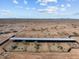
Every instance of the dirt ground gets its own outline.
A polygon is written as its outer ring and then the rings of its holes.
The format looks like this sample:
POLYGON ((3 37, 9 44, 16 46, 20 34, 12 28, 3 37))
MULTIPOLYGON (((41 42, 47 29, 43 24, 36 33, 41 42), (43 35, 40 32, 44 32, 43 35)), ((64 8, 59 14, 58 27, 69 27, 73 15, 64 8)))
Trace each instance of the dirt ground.
MULTIPOLYGON (((61 21, 0 21, 0 35, 10 33, 15 33, 16 35, 16 37, 39 37, 37 38, 42 37, 47 37, 45 38, 50 37, 67 37, 71 35, 73 35, 78 36, 79 34, 79 20, 71 20, 73 21, 69 20, 63 21, 65 20, 61 21)), ((60 53, 56 52, 50 53, 33 53, 19 52, 11 52, 0 54, 0 59, 2 58, 3 59, 79 59, 79 49, 73 49, 69 52, 63 53, 64 52, 60 53)), ((77 38, 78 43, 79 42, 79 38, 77 38)))
POLYGON ((79 59, 79 49, 73 49, 71 52, 67 53, 24 53, 20 52, 20 53, 15 52, 10 54, 10 55, 5 58, 10 59, 29 59, 27 58, 32 59, 79 59))
POLYGON ((70 20, 68 21, 15 21, 17 22, 13 21, 6 21, 5 23, 5 21, 1 23, 1 20, 0 23, 0 32, 7 33, 16 33, 16 36, 19 37, 39 37, 37 38, 42 37, 68 37, 70 35, 79 35, 79 21, 77 20, 73 21, 75 20, 71 21, 70 20))

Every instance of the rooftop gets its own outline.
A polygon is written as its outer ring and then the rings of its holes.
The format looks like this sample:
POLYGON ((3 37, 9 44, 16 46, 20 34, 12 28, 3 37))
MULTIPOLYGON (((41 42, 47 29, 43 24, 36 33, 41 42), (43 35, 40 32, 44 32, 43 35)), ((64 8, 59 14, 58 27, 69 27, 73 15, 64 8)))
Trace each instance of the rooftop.
POLYGON ((20 40, 33 41, 33 40, 36 41, 75 41, 75 39, 69 38, 22 38, 18 37, 14 37, 9 40, 20 40))

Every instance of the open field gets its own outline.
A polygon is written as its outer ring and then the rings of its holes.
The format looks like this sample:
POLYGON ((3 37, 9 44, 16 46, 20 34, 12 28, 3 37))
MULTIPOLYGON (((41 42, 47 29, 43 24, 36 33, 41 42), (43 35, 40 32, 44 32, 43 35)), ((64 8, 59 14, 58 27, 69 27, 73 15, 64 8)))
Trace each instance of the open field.
POLYGON ((78 32, 79 28, 79 21, 77 20, 73 21, 75 20, 69 21, 71 20, 67 21, 68 20, 64 21, 5 21, 7 22, 3 21, 1 22, 0 20, 0 33, 17 33, 17 35, 15 36, 20 37, 18 36, 23 37, 66 37, 70 35, 79 35, 79 30, 78 32))
POLYGON ((41 21, 43 20, 35 21, 36 20, 32 21, 20 20, 21 21, 13 20, 7 20, 9 21, 0 20, 0 40, 1 40, 0 42, 2 42, 6 40, 15 35, 15 37, 24 37, 28 38, 26 37, 30 38, 28 37, 33 38, 61 38, 66 37, 64 38, 70 37, 74 38, 77 42, 78 44, 74 43, 67 42, 65 43, 54 43, 56 42, 52 43, 46 43, 48 42, 42 43, 30 43, 32 42, 28 43, 23 42, 21 43, 22 42, 19 43, 13 42, 9 40, 3 44, 1 45, 0 46, 0 59, 29 59, 27 58, 32 59, 79 59, 79 45, 78 45, 79 43, 79 20, 58 20, 60 21, 55 20, 51 21, 53 20, 48 21, 50 20, 43 21, 45 20, 41 21), (37 45, 40 45, 40 48, 38 49, 36 49, 37 45), (13 50, 12 46, 13 47, 16 46, 17 46, 17 48, 13 50), (68 52, 68 48, 69 49, 72 48, 70 52, 68 52))

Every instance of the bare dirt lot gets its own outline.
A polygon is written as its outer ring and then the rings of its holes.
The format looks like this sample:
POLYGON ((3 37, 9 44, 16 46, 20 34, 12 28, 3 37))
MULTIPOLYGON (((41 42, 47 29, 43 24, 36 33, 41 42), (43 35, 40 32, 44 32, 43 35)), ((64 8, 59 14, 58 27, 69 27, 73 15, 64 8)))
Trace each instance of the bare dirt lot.
POLYGON ((17 33, 17 35, 15 36, 20 37, 66 37, 70 35, 79 35, 79 30, 78 32, 79 28, 79 21, 78 20, 74 20, 70 21, 71 20, 67 21, 69 20, 63 21, 65 20, 61 21, 5 21, 7 22, 3 21, 1 22, 0 20, 0 34, 3 33, 17 33))
MULTIPOLYGON (((15 37, 32 37, 30 38, 35 37, 39 38, 42 37, 49 38, 52 37, 50 38, 57 37, 67 37, 71 35, 78 36, 79 36, 79 20, 71 20, 73 21, 69 20, 65 20, 61 21, 62 20, 58 21, 57 20, 55 21, 0 21, 0 34, 1 36, 5 34, 13 33, 17 36, 15 37)), ((45 52, 39 53, 35 53, 21 52, 5 52, 1 54, 0 55, 0 59, 2 58, 3 59, 79 59, 79 49, 73 49, 69 52, 61 52, 63 53, 58 52, 54 52, 50 53, 46 52, 44 53, 45 52)), ((75 38, 79 43, 79 37, 75 38)), ((1 48, 3 47, 1 46, 0 46, 1 48)))
POLYGON ((71 52, 70 53, 16 53, 16 52, 12 53, 9 56, 7 56, 8 59, 28 59, 29 58, 29 59, 79 59, 79 52, 78 52, 79 50, 77 50, 78 51, 74 50, 71 52), (76 51, 76 52, 75 51, 76 51))

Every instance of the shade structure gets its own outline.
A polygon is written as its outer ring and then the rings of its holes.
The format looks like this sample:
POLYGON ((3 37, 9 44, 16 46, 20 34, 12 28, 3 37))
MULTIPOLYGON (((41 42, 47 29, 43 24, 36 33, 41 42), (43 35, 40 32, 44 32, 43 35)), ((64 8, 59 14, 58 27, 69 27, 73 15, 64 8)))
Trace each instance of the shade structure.
POLYGON ((53 42, 51 41, 56 42, 64 42, 69 41, 67 42, 74 41, 75 41, 75 39, 69 38, 22 38, 18 37, 14 37, 9 40, 23 41, 48 41, 53 42))

